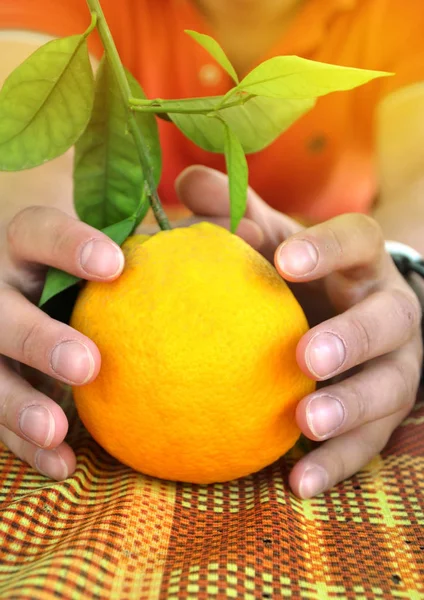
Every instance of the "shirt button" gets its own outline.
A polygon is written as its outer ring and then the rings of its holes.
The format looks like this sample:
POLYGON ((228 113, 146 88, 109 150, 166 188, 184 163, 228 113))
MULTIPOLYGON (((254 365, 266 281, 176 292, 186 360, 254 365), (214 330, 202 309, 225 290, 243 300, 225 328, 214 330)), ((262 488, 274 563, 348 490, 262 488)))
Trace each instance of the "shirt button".
POLYGON ((205 64, 200 70, 199 74, 199 78, 202 84, 206 86, 215 86, 220 82, 221 78, 221 71, 218 67, 213 64, 205 64))

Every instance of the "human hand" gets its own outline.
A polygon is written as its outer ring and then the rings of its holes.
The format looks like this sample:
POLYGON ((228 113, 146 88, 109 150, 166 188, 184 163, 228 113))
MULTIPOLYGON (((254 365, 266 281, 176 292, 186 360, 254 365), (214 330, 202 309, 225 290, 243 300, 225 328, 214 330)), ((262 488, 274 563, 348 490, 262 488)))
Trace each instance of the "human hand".
POLYGON ((47 265, 59 268, 84 279, 106 281, 116 279, 123 269, 124 259, 120 248, 102 233, 56 209, 33 206, 18 213, 10 223, 0 242, 0 332, 0 440, 17 456, 48 477, 59 480, 65 479, 75 470, 75 455, 64 441, 68 426, 65 414, 54 401, 30 386, 20 375, 15 363, 23 363, 65 383, 79 385, 92 381, 97 375, 100 368, 100 353, 93 342, 70 327, 52 319, 30 302, 37 301, 42 289, 47 265))
MULTIPOLYGON (((377 223, 367 216, 356 214, 344 215, 307 229, 268 206, 250 189, 247 213, 237 233, 274 263, 282 277, 290 282, 313 287, 314 293, 309 298, 321 314, 320 297, 333 306, 333 316, 315 326, 300 340, 297 350, 297 360, 302 370, 315 381, 328 383, 301 401, 297 408, 297 422, 303 433, 312 440, 324 442, 297 463, 290 474, 290 484, 294 492, 303 499, 315 496, 354 474, 383 449, 393 431, 410 411, 415 401, 420 377, 423 350, 420 329, 421 311, 417 297, 399 273, 384 247, 383 235, 377 223)), ((177 183, 177 190, 182 201, 194 214, 196 220, 211 220, 227 227, 229 207, 226 177, 209 169, 194 166, 181 175, 177 183)), ((316 315, 307 315, 309 319, 317 322, 316 315)))

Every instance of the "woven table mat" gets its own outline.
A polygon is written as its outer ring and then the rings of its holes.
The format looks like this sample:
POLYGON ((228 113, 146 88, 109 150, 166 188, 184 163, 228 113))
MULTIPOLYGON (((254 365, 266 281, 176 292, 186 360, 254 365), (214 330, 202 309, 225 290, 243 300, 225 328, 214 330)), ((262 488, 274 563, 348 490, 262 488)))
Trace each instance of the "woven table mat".
POLYGON ((23 464, 4 448, 0 448, 0 597, 8 600, 81 599, 112 600, 241 598, 250 599, 298 598, 304 599, 348 598, 363 599, 386 598, 424 599, 424 401, 419 401, 411 414, 395 432, 385 450, 357 475, 316 499, 302 502, 290 492, 287 481, 290 468, 307 449, 310 442, 303 440, 285 457, 260 473, 230 483, 206 486, 168 483, 138 474, 114 460, 95 443, 78 420, 69 393, 62 390, 60 400, 70 419, 69 442, 77 453, 78 465, 75 474, 63 483, 51 482, 23 464))

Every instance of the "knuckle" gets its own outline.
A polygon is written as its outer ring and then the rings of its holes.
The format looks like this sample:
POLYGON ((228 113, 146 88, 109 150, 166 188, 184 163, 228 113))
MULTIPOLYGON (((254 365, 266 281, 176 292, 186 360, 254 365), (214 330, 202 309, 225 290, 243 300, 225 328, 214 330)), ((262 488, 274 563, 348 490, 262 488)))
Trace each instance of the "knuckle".
POLYGON ((328 223, 326 231, 327 237, 329 241, 327 245, 332 254, 339 258, 348 253, 352 252, 352 240, 355 239, 355 244, 361 243, 366 245, 370 250, 370 254, 376 257, 380 255, 381 251, 384 246, 384 238, 382 230, 376 220, 369 216, 357 213, 349 213, 335 218, 328 223), (356 237, 352 237, 352 233, 356 233, 356 237))
POLYGON ((6 233, 8 246, 12 249, 16 249, 23 231, 24 226, 29 222, 33 221, 35 216, 43 209, 43 207, 37 206, 31 206, 24 209, 20 211, 12 218, 7 227, 6 233))
POLYGON ((373 343, 372 342, 372 337, 367 325, 358 317, 353 317, 350 321, 350 325, 353 331, 354 343, 355 348, 356 346, 356 356, 360 359, 367 357, 371 355, 373 343))
MULTIPOLYGON (((382 229, 376 220, 369 215, 354 213, 344 217, 349 220, 348 227, 350 241, 355 239, 354 245, 357 249, 361 244, 366 250, 367 257, 363 267, 369 268, 373 263, 380 264, 381 257, 383 256, 384 244, 384 237, 382 229), (356 231, 356 236, 354 235, 356 231)), ((351 250, 353 246, 351 241, 351 250)), ((358 273, 362 273, 361 269, 358 273)))
POLYGON ((28 228, 33 227, 36 222, 37 241, 53 256, 62 256, 64 252, 69 252, 70 244, 74 239, 75 233, 81 225, 79 221, 67 215, 61 211, 53 208, 41 206, 31 206, 25 208, 14 216, 9 223, 7 227, 7 243, 11 253, 18 256, 21 253, 22 241, 28 233, 28 228))
POLYGON ((330 487, 345 479, 351 475, 350 462, 349 455, 332 445, 332 440, 324 442, 320 449, 316 451, 319 455, 322 463, 327 466, 327 470, 329 474, 330 483, 330 487))
POLYGON ((364 214, 354 213, 353 217, 358 230, 362 231, 366 238, 372 242, 376 247, 381 248, 384 244, 384 238, 382 230, 378 222, 372 217, 368 215, 364 214))
POLYGON ((11 416, 13 413, 13 407, 16 402, 16 397, 9 386, 2 384, 1 389, 2 397, 0 401, 0 424, 10 429, 12 425, 11 420, 11 416))
POLYGON ((63 257, 64 253, 69 254, 69 251, 75 239, 75 234, 81 224, 78 222, 70 219, 57 225, 51 232, 52 238, 50 251, 51 257, 63 257))
POLYGON ((332 454, 331 459, 333 463, 334 483, 336 483, 345 479, 351 475, 345 456, 343 452, 337 452, 332 454))
POLYGON ((330 243, 329 245, 331 249, 331 253, 337 258, 343 257, 344 251, 344 246, 341 238, 338 232, 336 227, 329 225, 328 228, 328 235, 330 243))
POLYGON ((354 404, 356 411, 353 426, 354 427, 369 421, 370 407, 369 395, 365 393, 365 389, 359 382, 355 385, 352 380, 351 383, 354 404))
POLYGON ((413 388, 411 384, 412 375, 406 367, 406 366, 398 361, 392 361, 391 369, 394 374, 401 397, 407 397, 412 395, 413 388))
POLYGON ((411 290, 397 289, 392 291, 392 296, 397 306, 397 311, 400 316, 402 321, 412 333, 419 329, 422 317, 422 310, 417 296, 411 290))
POLYGON ((21 330, 18 335, 18 353, 20 357, 20 361, 31 366, 40 356, 40 345, 39 341, 42 334, 42 329, 38 323, 33 323, 29 325, 27 323, 21 330))
POLYGON ((392 385, 394 395, 397 399, 396 404, 393 408, 397 411, 405 407, 412 406, 415 402, 420 375, 420 371, 415 365, 397 360, 389 360, 388 365, 393 382, 392 385))

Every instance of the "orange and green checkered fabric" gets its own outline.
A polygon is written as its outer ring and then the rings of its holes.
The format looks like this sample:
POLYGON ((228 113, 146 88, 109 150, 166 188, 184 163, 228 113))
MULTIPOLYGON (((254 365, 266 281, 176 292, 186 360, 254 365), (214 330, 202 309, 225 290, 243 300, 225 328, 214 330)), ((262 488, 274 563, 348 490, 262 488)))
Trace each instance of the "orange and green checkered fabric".
POLYGON ((62 399, 70 419, 69 441, 77 453, 78 465, 74 475, 62 484, 48 481, 15 458, 5 449, 1 450, 0 483, 1 505, 0 528, 0 597, 9 600, 122 600, 243 598, 247 600, 284 598, 320 600, 330 598, 363 599, 387 598, 424 599, 424 402, 418 402, 413 412, 395 432, 385 450, 357 475, 316 499, 302 502, 290 493, 287 481, 290 468, 306 449, 305 442, 297 446, 284 458, 258 474, 231 483, 206 486, 168 483, 138 474, 112 459, 91 439, 77 418, 68 393, 62 399))

